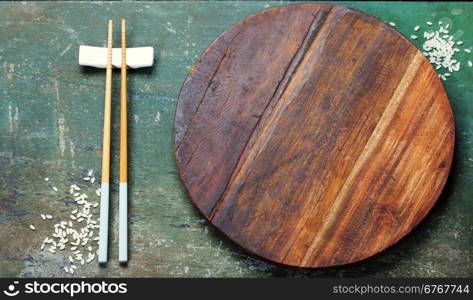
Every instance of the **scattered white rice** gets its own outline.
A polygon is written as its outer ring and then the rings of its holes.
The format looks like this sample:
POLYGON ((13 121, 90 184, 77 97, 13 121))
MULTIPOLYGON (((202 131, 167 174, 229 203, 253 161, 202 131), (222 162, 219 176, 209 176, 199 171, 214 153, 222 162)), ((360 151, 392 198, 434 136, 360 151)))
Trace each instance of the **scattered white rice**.
POLYGON ((46 181, 44 182, 48 182, 49 180, 49 178, 47 177, 43 179, 46 181))
POLYGON ((470 61, 467 62, 469 67, 473 67, 473 65, 472 61, 468 60, 470 61))
POLYGON ((88 255, 87 259, 87 263, 91 262, 95 257, 95 254, 89 252, 88 255))
MULTIPOLYGON (((424 54, 433 66, 442 80, 446 80, 451 76, 453 72, 457 72, 460 70, 461 64, 455 56, 459 52, 461 51, 460 47, 465 43, 461 40, 455 41, 454 35, 450 35, 449 29, 449 24, 443 24, 442 22, 438 22, 439 26, 438 28, 430 28, 424 31, 421 36, 415 35, 410 35, 411 39, 423 38, 422 50, 424 54)), ((421 27, 419 25, 414 27, 414 31, 419 31, 421 27)), ((463 50, 468 53, 472 53, 469 48, 464 48, 463 50)), ((427 21, 426 24, 432 26, 433 22, 427 21)))
POLYGON ((395 27, 397 25, 393 22, 389 22, 388 24, 391 26, 395 27))
MULTIPOLYGON (((71 264, 75 258, 82 266, 93 261, 97 250, 97 243, 90 244, 89 241, 98 241, 98 237, 96 237, 94 229, 98 227, 98 218, 95 218, 92 210, 99 205, 95 202, 87 202, 88 196, 86 192, 80 192, 80 187, 74 184, 69 187, 69 192, 75 201, 75 205, 70 213, 69 219, 60 221, 52 226, 52 231, 50 237, 45 237, 40 247, 41 250, 46 250, 53 254, 59 251, 71 251, 71 255, 65 254, 71 264), (85 252, 84 257, 81 251, 85 252)), ((66 266, 62 269, 68 273, 73 274, 77 267, 73 264, 66 266)), ((39 214, 43 220, 52 219, 52 215, 43 214, 39 214)), ((88 172, 89 176, 92 176, 94 170, 90 169, 88 172)), ((91 177, 90 183, 95 182, 95 177, 91 177)), ((34 230, 36 229, 33 225, 29 225, 30 229, 34 230)), ((57 192, 58 190, 54 185, 52 189, 57 192)), ((48 179, 44 181, 49 181, 49 177, 48 179)))

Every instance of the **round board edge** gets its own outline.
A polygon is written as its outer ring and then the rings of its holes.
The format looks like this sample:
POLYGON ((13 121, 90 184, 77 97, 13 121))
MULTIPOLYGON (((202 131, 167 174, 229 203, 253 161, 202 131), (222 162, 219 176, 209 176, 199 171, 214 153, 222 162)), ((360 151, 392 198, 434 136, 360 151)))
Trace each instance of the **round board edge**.
MULTIPOLYGON (((190 191, 183 181, 183 185, 190 199, 203 217, 215 228, 229 239, 240 247, 253 254, 264 259, 278 264, 299 267, 319 268, 337 266, 341 266, 357 262, 361 262, 387 250, 395 244, 406 237, 419 223, 423 221, 432 208, 437 202, 443 191, 447 182, 451 169, 454 154, 455 140, 455 121, 452 108, 444 86, 440 80, 438 79, 446 97, 448 107, 451 117, 451 124, 453 133, 453 137, 451 145, 447 150, 449 153, 449 157, 446 161, 446 175, 439 189, 431 202, 431 206, 425 210, 425 214, 415 223, 411 227, 407 232, 389 245, 382 249, 362 259, 348 262, 341 264, 314 266, 305 266, 289 264, 281 261, 271 259, 244 247, 225 232, 213 224, 209 218, 199 207, 194 199, 190 195, 190 191)), ((336 7, 351 10, 361 14, 380 23, 384 24, 385 28, 389 28, 403 39, 416 48, 417 52, 422 53, 412 41, 394 28, 382 20, 358 9, 339 5, 334 5, 322 3, 304 3, 300 4, 293 4, 279 5, 263 9, 245 18, 228 28, 217 36, 205 49, 191 68, 184 81, 180 90, 176 106, 177 107, 186 83, 192 78, 195 70, 197 70, 201 62, 201 57, 205 55, 228 31, 237 26, 241 26, 248 20, 256 16, 276 9, 280 9, 289 6, 315 6, 336 7)), ((174 116, 173 137, 173 154, 177 162, 177 150, 178 144, 176 134, 177 108, 174 116)), ((180 178, 182 178, 182 169, 178 167, 180 178)), ((433 72, 435 72, 434 68, 430 65, 433 72)))

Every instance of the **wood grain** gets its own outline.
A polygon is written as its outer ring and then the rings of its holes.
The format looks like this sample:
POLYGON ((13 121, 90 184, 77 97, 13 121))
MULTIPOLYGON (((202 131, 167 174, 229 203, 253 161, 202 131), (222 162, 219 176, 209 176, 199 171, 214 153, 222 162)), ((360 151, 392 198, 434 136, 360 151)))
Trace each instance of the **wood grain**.
POLYGON ((121 35, 122 58, 121 67, 121 74, 120 83, 121 81, 120 90, 120 168, 119 173, 120 179, 120 183, 128 183, 128 124, 127 120, 128 116, 127 99, 127 82, 126 47, 126 21, 122 19, 121 24, 122 28, 121 35))
POLYGON ((294 266, 319 267, 346 264, 367 258, 390 246, 411 231, 425 216, 434 204, 444 186, 452 160, 454 140, 454 120, 446 93, 434 70, 419 50, 397 31, 374 17, 350 8, 320 4, 296 4, 267 9, 231 27, 213 42, 192 69, 181 90, 175 117, 175 154, 181 178, 192 200, 205 217, 232 240, 249 251, 272 261, 294 266))
POLYGON ((103 138, 102 147, 101 182, 106 183, 110 183, 110 156, 111 122, 112 96, 112 59, 113 37, 113 23, 110 19, 108 23, 107 54, 107 59, 106 76, 105 89, 104 112, 103 138))

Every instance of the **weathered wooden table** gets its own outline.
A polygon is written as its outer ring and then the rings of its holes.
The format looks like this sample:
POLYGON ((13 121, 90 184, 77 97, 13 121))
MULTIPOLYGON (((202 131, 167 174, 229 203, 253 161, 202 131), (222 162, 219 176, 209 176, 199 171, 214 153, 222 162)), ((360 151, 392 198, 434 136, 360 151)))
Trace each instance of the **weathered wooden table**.
MULTIPOLYGON (((156 53, 156 66, 149 70, 131 71, 129 75, 130 160, 130 262, 126 268, 117 263, 117 185, 112 185, 110 263, 105 269, 93 263, 78 269, 74 276, 203 277, 338 277, 347 276, 422 277, 473 276, 473 119, 473 68, 467 67, 468 53, 460 53, 462 68, 444 83, 455 113, 457 132, 456 150, 452 171, 446 189, 433 210, 417 229, 394 246, 371 259, 354 265, 320 270, 305 270, 283 267, 265 262, 244 253, 206 223, 189 201, 178 176, 172 150, 172 127, 176 101, 180 87, 196 58, 218 34, 239 20, 268 6, 284 4, 280 2, 204 2, 88 3, 19 2, 0 4, 0 276, 72 276, 61 271, 68 257, 39 250, 43 239, 50 234, 52 223, 41 220, 39 213, 52 214, 56 221, 68 218, 73 205, 68 192, 69 184, 78 183, 92 195, 98 186, 81 180, 91 168, 98 176, 100 163, 104 75, 104 71, 81 68, 77 63, 79 44, 105 46, 107 19, 127 18, 129 46, 154 46, 156 53), (36 226, 34 231, 29 228, 30 223, 36 226), (58 192, 51 190, 56 185, 58 192)), ((396 23, 399 30, 408 36, 413 33, 413 26, 446 18, 451 21, 452 29, 465 43, 465 48, 473 48, 473 31, 469 23, 473 13, 473 3, 372 3, 342 2, 385 20, 396 23)), ((113 182, 117 183, 118 90, 118 71, 114 77, 113 182)), ((116 30, 115 43, 120 41, 116 30)), ((421 39, 413 41, 421 46, 421 39)))

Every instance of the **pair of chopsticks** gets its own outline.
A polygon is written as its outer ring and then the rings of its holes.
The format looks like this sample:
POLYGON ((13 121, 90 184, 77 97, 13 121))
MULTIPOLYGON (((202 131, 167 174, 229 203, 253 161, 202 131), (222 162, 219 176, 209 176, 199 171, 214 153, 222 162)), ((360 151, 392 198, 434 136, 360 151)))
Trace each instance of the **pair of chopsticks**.
MULTIPOLYGON (((103 138, 102 161, 101 195, 100 206, 99 248, 98 257, 99 263, 103 264, 107 262, 108 244, 109 203, 110 163, 111 114, 112 94, 112 40, 113 22, 109 19, 108 28, 108 43, 106 75, 105 94, 104 121, 103 138)), ((128 261, 128 245, 127 212, 128 208, 127 185, 127 85, 126 43, 126 29, 125 20, 122 18, 121 25, 122 57, 121 68, 120 118, 120 166, 119 170, 120 174, 119 205, 119 263, 125 263, 128 261)))

